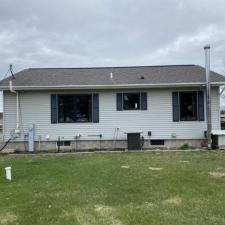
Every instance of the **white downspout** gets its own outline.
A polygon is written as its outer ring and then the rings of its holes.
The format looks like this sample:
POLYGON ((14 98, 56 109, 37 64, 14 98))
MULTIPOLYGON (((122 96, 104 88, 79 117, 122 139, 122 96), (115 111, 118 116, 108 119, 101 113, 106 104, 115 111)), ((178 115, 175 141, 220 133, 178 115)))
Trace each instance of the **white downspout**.
POLYGON ((17 112, 16 116, 17 114, 16 119, 16 130, 15 131, 19 133, 19 122, 20 124, 19 117, 19 93, 14 90, 13 89, 12 80, 10 80, 9 83, 9 89, 11 92, 16 94, 17 105, 16 109, 17 107, 17 112))

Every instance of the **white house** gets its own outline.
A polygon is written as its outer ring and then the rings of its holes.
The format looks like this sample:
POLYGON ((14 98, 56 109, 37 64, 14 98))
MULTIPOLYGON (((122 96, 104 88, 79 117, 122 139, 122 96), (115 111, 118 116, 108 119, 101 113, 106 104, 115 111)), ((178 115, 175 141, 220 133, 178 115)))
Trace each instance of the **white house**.
MULTIPOLYGON (((0 86, 4 96, 3 107, 4 113, 3 134, 5 142, 12 136, 10 146, 22 150, 28 148, 27 144, 29 129, 33 127, 33 132, 35 144, 35 150, 57 150, 57 140, 61 148, 67 148, 75 151, 88 149, 141 148, 141 141, 143 137, 143 148, 162 147, 178 147, 185 143, 197 147, 201 146, 204 142, 207 128, 205 107, 206 99, 205 91, 206 87, 205 69, 197 65, 171 65, 169 66, 112 67, 92 68, 39 68, 27 69, 15 74, 15 78, 9 77, 1 81, 0 86)), ((220 110, 219 87, 225 83, 225 78, 219 74, 211 72, 212 129, 220 129, 220 110)))

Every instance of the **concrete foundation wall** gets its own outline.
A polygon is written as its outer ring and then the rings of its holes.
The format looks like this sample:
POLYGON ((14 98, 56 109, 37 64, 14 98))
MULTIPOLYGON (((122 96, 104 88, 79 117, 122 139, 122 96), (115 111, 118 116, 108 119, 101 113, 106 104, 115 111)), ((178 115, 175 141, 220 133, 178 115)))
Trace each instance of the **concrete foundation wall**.
MULTIPOLYGON (((61 151, 91 151, 118 150, 122 150, 127 149, 127 141, 125 140, 119 140, 115 141, 111 140, 101 140, 103 141, 95 140, 80 140, 76 141, 72 140, 70 146, 62 147, 61 145, 60 150, 61 151)), ((155 149, 159 148, 164 149, 176 149, 180 148, 183 144, 188 144, 189 147, 198 148, 202 147, 204 144, 205 140, 201 139, 197 140, 196 139, 190 140, 179 140, 172 139, 170 140, 165 140, 165 144, 163 145, 152 145, 150 144, 150 140, 145 140, 143 148, 144 150, 151 149, 155 149)), ((43 141, 41 142, 35 142, 35 151, 37 152, 39 151, 54 152, 58 151, 57 145, 55 141, 43 141)), ((13 149, 17 151, 22 151, 20 152, 28 151, 28 143, 19 141, 17 142, 12 142, 8 144, 6 148, 9 149, 13 149)))

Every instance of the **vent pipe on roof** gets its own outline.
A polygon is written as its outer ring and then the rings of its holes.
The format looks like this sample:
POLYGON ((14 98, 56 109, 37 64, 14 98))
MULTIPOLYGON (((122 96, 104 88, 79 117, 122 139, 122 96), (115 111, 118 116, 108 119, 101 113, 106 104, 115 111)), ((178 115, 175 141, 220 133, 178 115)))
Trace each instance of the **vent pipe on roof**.
POLYGON ((9 69, 11 74, 13 78, 14 80, 15 78, 13 71, 13 67, 12 64, 10 64, 9 69))
POLYGON ((111 71, 110 75, 110 79, 113 79, 113 73, 111 71))
POLYGON ((208 149, 211 149, 212 140, 211 137, 212 124, 211 123, 211 95, 210 78, 210 45, 206 45, 205 47, 204 45, 205 55, 205 63, 206 81, 206 90, 207 94, 206 99, 207 104, 206 108, 207 122, 207 139, 208 149))

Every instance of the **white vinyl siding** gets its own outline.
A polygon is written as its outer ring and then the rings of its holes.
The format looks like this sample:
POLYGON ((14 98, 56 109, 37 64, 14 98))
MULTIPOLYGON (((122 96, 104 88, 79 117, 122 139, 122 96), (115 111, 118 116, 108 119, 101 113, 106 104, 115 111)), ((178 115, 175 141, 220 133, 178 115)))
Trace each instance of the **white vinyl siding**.
MULTIPOLYGON (((126 139, 126 133, 131 132, 143 132, 144 137, 148 139, 148 131, 152 132, 151 139, 172 139, 172 134, 176 134, 176 139, 203 139, 206 128, 206 121, 189 121, 173 122, 172 109, 172 91, 197 90, 192 88, 168 89, 145 89, 140 91, 147 92, 147 99, 148 103, 147 110, 133 110, 117 111, 116 102, 116 93, 123 92, 123 90, 94 91, 94 93, 99 93, 99 109, 100 119, 99 123, 91 123, 51 124, 51 108, 50 95, 61 93, 84 93, 86 92, 44 91, 40 92, 36 91, 31 92, 29 91, 20 93, 20 107, 21 111, 20 122, 20 129, 26 132, 31 124, 35 124, 35 140, 37 140, 40 135, 42 140, 46 140, 46 136, 49 135, 51 140, 57 140, 59 136, 65 140, 74 140, 75 136, 80 134, 82 139, 98 139, 95 135, 103 134, 102 140, 112 140, 116 135, 117 128, 119 128, 118 133, 118 139, 126 139)), ((6 141, 10 136, 10 132, 16 127, 16 95, 9 92, 4 92, 4 135, 6 141)), ((213 129, 220 129, 219 106, 218 88, 212 88, 212 125, 213 129)))

